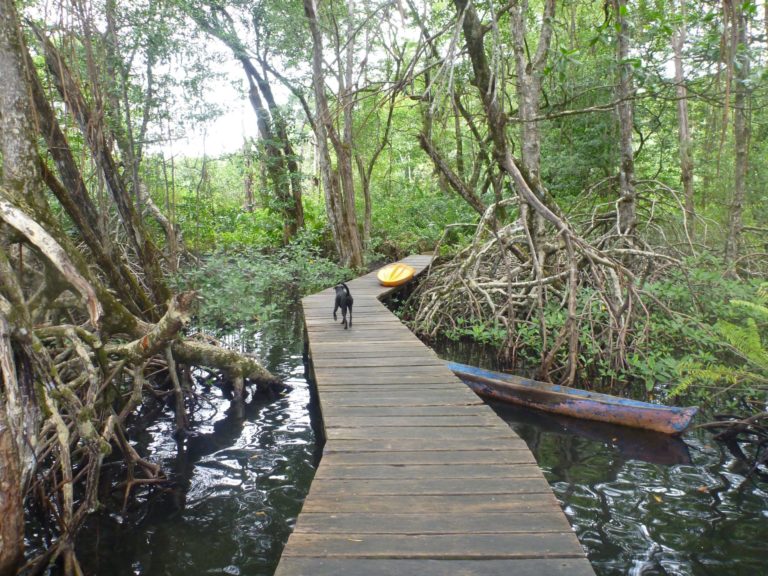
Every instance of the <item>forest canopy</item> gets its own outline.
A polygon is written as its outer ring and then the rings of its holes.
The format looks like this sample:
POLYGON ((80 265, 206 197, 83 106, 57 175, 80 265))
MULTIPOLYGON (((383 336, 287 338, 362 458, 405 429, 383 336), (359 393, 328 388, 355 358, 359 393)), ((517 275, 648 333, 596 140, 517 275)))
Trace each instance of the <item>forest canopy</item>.
POLYGON ((166 481, 162 469, 131 447, 130 424, 144 403, 166 401, 173 411, 179 439, 189 430, 185 405, 195 393, 194 371, 206 369, 241 402, 250 383, 263 394, 281 387, 256 359, 227 349, 189 325, 241 326, 268 317, 268 307, 244 296, 248 284, 289 283, 301 292, 322 287, 369 266, 416 252, 434 252, 436 261, 403 312, 413 329, 425 337, 467 338, 493 344, 506 364, 533 368, 540 380, 630 388, 670 401, 689 393, 764 401, 767 379, 768 163, 768 3, 671 0, 460 0, 431 2, 358 0, 232 1, 0 0, 0 417, 0 573, 38 573, 55 564, 66 574, 80 573, 73 539, 89 513, 99 505, 100 471, 105 459, 120 458, 127 480, 125 494, 166 481), (180 136, 212 122, 230 103, 212 102, 210 95, 234 65, 256 135, 223 156, 182 157, 173 151, 180 136), (51 520, 44 550, 24 550, 24 507, 33 506, 51 520), (239 276, 229 293, 214 281, 239 276))

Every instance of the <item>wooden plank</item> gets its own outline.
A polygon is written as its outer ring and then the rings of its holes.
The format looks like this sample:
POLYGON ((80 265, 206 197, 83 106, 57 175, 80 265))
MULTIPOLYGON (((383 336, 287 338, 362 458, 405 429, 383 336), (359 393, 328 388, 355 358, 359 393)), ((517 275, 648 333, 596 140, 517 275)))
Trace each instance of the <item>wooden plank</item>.
POLYGON ((338 416, 326 424, 326 428, 347 427, 355 427, 366 428, 370 426, 377 427, 393 427, 418 425, 422 427, 443 426, 470 427, 485 425, 497 426, 498 418, 492 413, 478 412, 469 415, 431 416, 424 415, 398 416, 338 416))
MULTIPOLYGON (((449 371, 445 371, 444 362, 435 356, 426 354, 414 354, 407 356, 394 356, 390 355, 383 357, 370 356, 349 358, 341 358, 325 357, 313 359, 313 364, 316 370, 322 368, 342 368, 346 367, 355 368, 375 368, 377 373, 390 373, 401 374, 414 371, 418 373, 424 368, 440 368, 439 374, 447 380, 453 376, 449 371)), ((438 374, 436 370, 429 371, 438 374)))
POLYGON ((335 390, 331 387, 326 388, 319 386, 321 393, 321 403, 329 403, 348 406, 353 405, 367 406, 378 405, 387 406, 408 405, 412 406, 429 405, 462 404, 468 404, 475 403, 477 397, 471 393, 466 394, 451 390, 444 393, 434 394, 432 390, 424 389, 416 389, 405 394, 397 390, 389 391, 371 386, 370 391, 361 386, 360 392, 340 391, 335 390))
POLYGON ((481 413, 486 413, 488 409, 486 405, 481 403, 467 405, 416 406, 388 407, 348 407, 340 406, 332 408, 328 415, 332 422, 333 418, 354 416, 363 417, 379 417, 384 418, 390 416, 404 417, 409 416, 422 416, 426 417, 437 416, 463 416, 481 413))
MULTIPOLYGON (((468 464, 482 465, 489 464, 532 464, 536 463, 530 452, 522 446, 515 450, 509 449, 505 451, 457 450, 422 450, 383 452, 374 452, 365 450, 342 452, 332 452, 324 453, 324 464, 328 466, 347 466, 351 467, 373 465, 390 465, 394 466, 417 465, 432 465, 441 464, 445 465, 468 464)), ((535 477, 542 477, 539 473, 535 477)), ((328 444, 334 445, 335 441, 328 444)))
MULTIPOLYGON (((512 481, 505 479, 492 479, 486 478, 469 480, 465 479, 442 479, 438 478, 395 480, 388 479, 343 481, 339 480, 329 483, 318 482, 311 490, 312 497, 322 496, 365 495, 369 496, 388 495, 439 495, 476 494, 510 494, 533 493, 551 493, 548 485, 542 483, 539 475, 534 478, 522 478, 512 481)), ((492 528, 498 531, 498 525, 487 520, 484 529, 492 528)), ((560 530, 569 528, 567 522, 558 525, 560 530)), ((472 531, 483 531, 478 528, 472 531)), ((451 526, 454 531, 457 526, 451 526)), ((557 517, 562 518, 561 514, 557 517)))
MULTIPOLYGON (((521 439, 511 440, 507 438, 487 439, 480 444, 476 441, 463 439, 459 440, 454 440, 448 445, 444 440, 427 437, 422 438, 397 439, 334 440, 326 444, 323 450, 324 455, 340 452, 397 452, 401 451, 448 452, 475 452, 479 454, 485 452, 496 453, 500 451, 515 450, 529 450, 521 439)), ((480 455, 477 459, 486 457, 491 459, 491 455, 486 456, 480 455)))
POLYGON ((316 473, 315 480, 356 479, 408 479, 439 478, 505 478, 510 479, 535 477, 538 473, 543 481, 543 475, 536 464, 486 464, 482 466, 475 464, 428 465, 378 465, 356 466, 324 466, 322 462, 316 473))
MULTIPOLYGON (((397 428, 380 427, 375 428, 371 427, 363 429, 357 428, 326 428, 328 440, 343 439, 374 439, 378 438, 403 439, 417 437, 424 431, 422 427, 408 427, 402 426, 397 428)), ((485 439, 502 438, 515 439, 515 434, 508 428, 494 427, 464 428, 458 429, 454 427, 437 426, 429 428, 429 436, 442 439, 448 442, 453 439, 471 439, 479 442, 485 439)))
POLYGON ((428 392, 431 397, 440 397, 441 393, 447 388, 445 383, 441 381, 394 381, 388 378, 382 378, 374 382, 369 381, 361 382, 359 378, 329 382, 324 382, 321 386, 321 390, 332 392, 363 392, 371 390, 375 387, 378 391, 392 392, 405 400, 416 391, 428 392))
POLYGON ((464 397, 457 398, 447 397, 412 398, 406 399, 389 395, 382 396, 378 395, 353 393, 335 394, 325 391, 321 399, 321 406, 336 407, 356 407, 371 408, 376 407, 385 408, 408 407, 414 408, 450 406, 479 406, 482 402, 476 399, 469 400, 464 397))
POLYGON ((334 513, 330 514, 305 512, 300 517, 295 529, 297 533, 318 534, 397 534, 407 535, 430 534, 488 534, 526 532, 567 532, 571 528, 564 515, 558 510, 549 512, 521 512, 514 514, 497 512, 459 515, 450 513, 430 514, 410 514, 334 513))
POLYGON ((362 353, 366 351, 379 351, 388 350, 407 351, 413 353, 419 353, 420 351, 431 354, 436 356, 435 352, 429 348, 418 348, 414 349, 412 342, 401 342, 381 339, 377 341, 353 341, 348 343, 343 348, 334 343, 318 340, 310 342, 310 348, 322 356, 331 355, 338 352, 349 354, 362 353))
POLYGON ((430 558, 463 559, 544 558, 583 557, 583 551, 571 533, 544 533, 479 534, 397 535, 381 534, 329 535, 296 533, 296 545, 284 549, 283 557, 312 557, 319 556, 332 557, 389 558, 430 558))
POLYGON ((372 498, 367 495, 314 495, 304 503, 303 511, 310 512, 336 513, 351 512, 382 513, 436 514, 448 510, 457 515, 476 513, 506 512, 510 513, 525 512, 545 512, 558 510, 558 504, 551 491, 547 494, 532 494, 528 493, 514 494, 514 498, 509 498, 507 493, 497 494, 461 494, 439 495, 382 495, 372 498))
POLYGON ((485 559, 481 561, 460 559, 456 560, 434 559, 419 560, 393 559, 306 557, 286 557, 278 566, 275 576, 409 576, 413 575, 424 576, 575 576, 594 576, 594 572, 586 559, 556 558, 538 559, 485 559))
MULTIPOLYGON (((453 380, 438 373, 424 372, 405 374, 400 374, 389 372, 380 372, 376 370, 355 369, 341 370, 332 368, 319 367, 313 371, 315 378, 321 385, 350 384, 382 385, 391 384, 410 384, 413 389, 429 384, 439 384, 445 392, 459 393, 468 397, 475 394, 469 388, 463 385, 459 389, 453 380)), ((437 392, 432 394, 438 396, 437 392)))

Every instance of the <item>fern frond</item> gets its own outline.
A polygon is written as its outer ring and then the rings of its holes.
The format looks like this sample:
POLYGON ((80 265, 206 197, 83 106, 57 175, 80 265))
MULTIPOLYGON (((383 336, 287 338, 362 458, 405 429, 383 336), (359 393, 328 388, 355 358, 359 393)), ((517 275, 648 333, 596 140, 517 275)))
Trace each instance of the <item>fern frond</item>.
POLYGON ((755 313, 758 315, 768 319, 768 305, 747 301, 735 299, 730 301, 731 304, 738 307, 746 309, 755 313))
POLYGON ((768 282, 766 282, 761 284, 757 291, 757 295, 760 300, 762 304, 768 306, 768 282))
POLYGON ((715 326, 720 335, 747 360, 764 370, 768 370, 768 354, 762 343, 756 321, 752 318, 748 318, 745 325, 738 325, 723 321, 718 321, 715 326))
POLYGON ((705 365, 695 362, 683 362, 678 367, 678 371, 682 377, 675 387, 669 392, 669 397, 673 398, 684 393, 695 384, 721 384, 734 385, 738 383, 745 373, 740 370, 735 370, 731 367, 720 365, 705 365))

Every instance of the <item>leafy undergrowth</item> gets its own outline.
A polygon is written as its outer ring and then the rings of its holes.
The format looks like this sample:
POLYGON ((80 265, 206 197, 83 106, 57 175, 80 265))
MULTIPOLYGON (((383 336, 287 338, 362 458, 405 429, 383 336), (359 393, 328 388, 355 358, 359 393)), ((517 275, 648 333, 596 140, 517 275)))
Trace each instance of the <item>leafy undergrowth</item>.
POLYGON ((240 248, 212 252, 200 258, 200 262, 183 270, 177 278, 177 288, 181 290, 196 290, 199 297, 199 305, 195 320, 200 326, 213 327, 223 331, 242 329, 255 331, 280 317, 283 310, 297 302, 302 296, 322 289, 349 278, 352 273, 321 254, 308 238, 299 238, 288 246, 273 252, 265 253, 240 248))

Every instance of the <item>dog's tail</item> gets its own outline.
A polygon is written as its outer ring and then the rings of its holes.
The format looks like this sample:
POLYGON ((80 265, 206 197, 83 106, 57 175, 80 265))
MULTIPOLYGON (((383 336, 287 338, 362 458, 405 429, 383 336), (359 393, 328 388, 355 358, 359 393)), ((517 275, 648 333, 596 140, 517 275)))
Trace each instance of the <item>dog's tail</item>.
POLYGON ((340 285, 343 286, 346 291, 346 292, 348 295, 351 294, 351 293, 348 287, 345 283, 341 282, 340 285))

